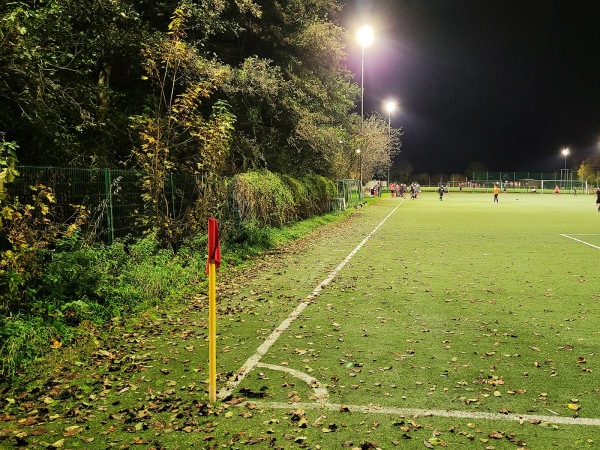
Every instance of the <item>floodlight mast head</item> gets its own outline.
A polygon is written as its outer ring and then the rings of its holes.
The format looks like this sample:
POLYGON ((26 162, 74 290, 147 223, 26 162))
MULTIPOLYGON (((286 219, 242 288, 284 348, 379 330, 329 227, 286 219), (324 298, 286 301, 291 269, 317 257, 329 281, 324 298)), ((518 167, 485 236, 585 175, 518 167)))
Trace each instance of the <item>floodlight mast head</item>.
POLYGON ((392 113, 396 108, 396 102, 390 100, 386 102, 385 106, 388 113, 392 113))
POLYGON ((374 33, 372 28, 368 25, 363 25, 357 32, 357 40, 363 48, 369 45, 374 41, 374 33))

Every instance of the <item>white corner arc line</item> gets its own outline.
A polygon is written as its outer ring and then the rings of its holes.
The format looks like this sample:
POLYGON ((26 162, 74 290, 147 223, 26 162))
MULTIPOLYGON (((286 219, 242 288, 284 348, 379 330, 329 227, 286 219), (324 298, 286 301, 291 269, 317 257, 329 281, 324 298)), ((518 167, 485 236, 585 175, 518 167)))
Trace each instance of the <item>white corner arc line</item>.
POLYGON ((345 258, 298 306, 270 335, 257 349, 255 354, 248 358, 241 368, 236 371, 236 376, 234 380, 228 381, 226 386, 221 389, 218 394, 218 398, 223 399, 229 397, 236 388, 248 374, 259 362, 269 349, 277 340, 281 335, 302 312, 310 302, 316 298, 320 293, 352 258, 405 201, 404 198, 345 258))
POLYGON ((600 246, 595 245, 590 243, 576 238, 570 235, 566 234, 561 234, 561 236, 565 237, 592 247, 598 249, 600 249, 600 246))
POLYGON ((263 363, 258 362, 255 367, 265 368, 276 371, 281 371, 289 374, 303 381, 310 387, 314 390, 315 397, 319 401, 325 401, 325 399, 329 398, 329 394, 326 386, 321 383, 315 378, 303 372, 298 371, 289 367, 282 366, 263 363))

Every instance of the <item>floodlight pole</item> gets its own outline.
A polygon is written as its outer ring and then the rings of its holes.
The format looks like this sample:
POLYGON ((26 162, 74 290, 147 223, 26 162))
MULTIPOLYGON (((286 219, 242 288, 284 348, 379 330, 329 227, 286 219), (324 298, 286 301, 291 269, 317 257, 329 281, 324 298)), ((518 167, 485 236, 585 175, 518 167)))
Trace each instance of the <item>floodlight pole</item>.
POLYGON ((388 164, 387 183, 388 191, 390 186, 390 178, 391 156, 391 151, 392 147, 391 138, 391 114, 394 110, 396 106, 395 102, 389 100, 386 104, 386 108, 388 112, 388 134, 389 152, 389 156, 390 160, 388 164))
POLYGON ((362 190, 362 159, 361 150, 360 148, 356 150, 356 152, 359 158, 359 166, 360 180, 360 185, 362 190))
POLYGON ((371 27, 367 25, 364 25, 358 30, 357 35, 357 39, 361 46, 361 133, 363 132, 364 112, 364 63, 365 47, 371 44, 373 40, 373 31, 371 27))

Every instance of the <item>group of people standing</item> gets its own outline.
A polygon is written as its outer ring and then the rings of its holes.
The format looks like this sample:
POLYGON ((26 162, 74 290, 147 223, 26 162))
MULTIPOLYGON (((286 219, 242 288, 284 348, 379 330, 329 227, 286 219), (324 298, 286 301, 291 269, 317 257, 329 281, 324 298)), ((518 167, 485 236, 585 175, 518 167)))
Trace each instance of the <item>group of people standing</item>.
POLYGON ((421 191, 419 183, 414 182, 409 186, 403 183, 390 183, 390 190, 392 197, 394 196, 403 198, 407 198, 406 197, 407 190, 409 193, 410 191, 411 199, 416 199, 420 195, 421 191))
MULTIPOLYGON (((403 183, 390 183, 390 190, 392 197, 396 196, 397 197, 406 198, 406 192, 409 191, 412 199, 416 199, 420 195, 421 191, 419 183, 414 182, 408 187, 403 183)), ((500 186, 496 183, 493 190, 493 202, 498 204, 499 200, 500 186)), ((448 188, 442 185, 440 185, 437 191, 438 192, 440 201, 442 201, 445 194, 448 194, 448 188)), ((596 195, 596 204, 598 212, 600 212, 600 187, 597 188, 596 195)), ((555 195, 558 195, 559 187, 555 186, 555 195)), ((506 192, 505 188, 504 192, 506 192)))

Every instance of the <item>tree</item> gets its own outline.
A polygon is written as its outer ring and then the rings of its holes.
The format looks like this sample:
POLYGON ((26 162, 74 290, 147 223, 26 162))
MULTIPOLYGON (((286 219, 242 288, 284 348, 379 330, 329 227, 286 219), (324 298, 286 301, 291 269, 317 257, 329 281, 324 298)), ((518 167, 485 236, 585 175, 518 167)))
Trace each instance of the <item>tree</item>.
MULTIPOLYGON (((142 118, 157 118, 157 97, 163 95, 162 113, 177 113, 206 124, 226 110, 236 121, 227 138, 227 152, 198 154, 197 148, 209 148, 208 136, 214 136, 217 148, 222 146, 221 134, 187 132, 200 126, 198 121, 185 132, 181 121, 176 128, 182 140, 170 147, 172 170, 190 170, 191 165, 217 164, 202 158, 221 158, 219 172, 229 175, 259 166, 290 175, 319 174, 330 176, 349 176, 356 158, 357 114, 351 114, 360 92, 345 64, 347 33, 335 20, 342 7, 336 0, 291 0, 287 1, 219 0, 168 0, 141 2, 137 0, 47 0, 43 2, 4 2, 0 7, 0 130, 6 130, 8 139, 19 143, 21 163, 34 164, 129 167, 141 160, 130 149, 140 150, 146 137, 130 130, 132 116, 139 132, 142 118), (174 89, 164 93, 149 72, 151 64, 163 70, 159 47, 174 37, 175 29, 168 29, 174 11, 186 11, 185 31, 171 47, 173 59, 187 53, 188 61, 161 73, 178 75, 165 81, 174 89), (194 94, 190 89, 202 79, 209 84, 194 94), (169 110, 177 101, 188 110, 169 110)), ((157 129, 170 122, 152 123, 157 129)))
POLYGON ((0 81, 0 129, 4 129, 10 139, 18 142, 22 150, 21 162, 27 164, 41 164, 114 165, 129 153, 127 118, 132 107, 141 103, 132 96, 131 84, 110 81, 135 78, 135 63, 139 62, 140 44, 144 39, 144 29, 137 13, 126 1, 100 2, 93 0, 50 0, 45 2, 8 2, 0 11, 0 81))
POLYGON ((387 179, 387 171, 391 164, 391 139, 388 133, 388 127, 387 120, 377 113, 373 113, 364 120, 362 131, 357 139, 357 147, 361 149, 362 169, 363 180, 369 180, 376 175, 382 179, 387 179))
POLYGON ((587 181, 589 183, 596 183, 596 184, 600 182, 600 155, 596 154, 584 160, 580 165, 577 171, 579 179, 583 181, 587 181))
POLYGON ((351 74, 345 67, 345 48, 346 32, 330 20, 341 9, 335 0, 294 0, 287 2, 263 2, 259 14, 232 13, 231 20, 238 24, 234 33, 219 33, 212 45, 219 45, 219 52, 227 63, 236 68, 230 84, 222 88, 238 119, 232 142, 232 171, 256 167, 265 167, 273 171, 295 175, 314 173, 331 176, 338 176, 348 171, 349 155, 352 149, 346 144, 342 146, 339 142, 350 142, 355 121, 350 112, 359 93, 357 86, 351 82, 351 74))
POLYGON ((449 181, 451 182, 453 186, 457 185, 459 183, 464 182, 466 181, 466 177, 462 174, 454 173, 456 174, 451 174, 449 177, 449 181))
POLYGON ((411 182, 416 182, 420 184, 421 185, 429 185, 431 181, 431 177, 430 176, 427 172, 425 172, 411 176, 411 182))
POLYGON ((210 117, 203 116, 203 102, 209 99, 216 87, 222 84, 229 74, 229 69, 203 57, 185 41, 186 8, 175 9, 173 18, 169 26, 169 33, 145 49, 147 77, 153 86, 154 94, 148 113, 133 117, 133 123, 139 134, 139 145, 132 150, 139 168, 143 171, 142 183, 145 193, 142 198, 147 202, 150 213, 146 218, 149 225, 156 229, 161 242, 176 246, 179 228, 170 210, 170 203, 166 194, 167 175, 169 171, 200 174, 209 182, 215 182, 224 171, 229 149, 229 142, 235 119, 225 102, 215 102, 210 117))
POLYGON ((394 161, 390 175, 390 180, 402 183, 409 183, 409 181, 413 172, 413 166, 406 160, 402 159, 394 161))
POLYGON ((473 180, 474 174, 475 173, 482 172, 486 172, 488 171, 486 167, 483 163, 475 161, 472 161, 467 167, 465 171, 465 175, 468 181, 469 180, 473 180))
POLYGON ((437 173, 431 177, 431 183, 437 185, 441 184, 445 184, 447 183, 449 178, 447 174, 439 173, 437 173))

